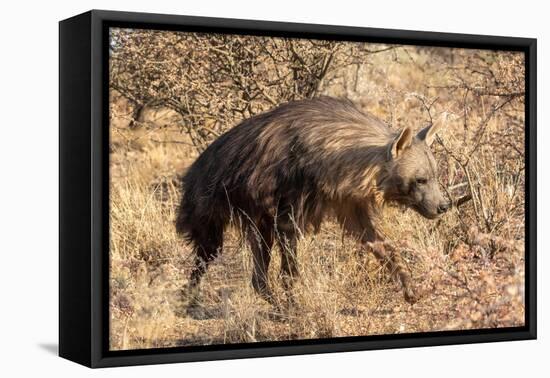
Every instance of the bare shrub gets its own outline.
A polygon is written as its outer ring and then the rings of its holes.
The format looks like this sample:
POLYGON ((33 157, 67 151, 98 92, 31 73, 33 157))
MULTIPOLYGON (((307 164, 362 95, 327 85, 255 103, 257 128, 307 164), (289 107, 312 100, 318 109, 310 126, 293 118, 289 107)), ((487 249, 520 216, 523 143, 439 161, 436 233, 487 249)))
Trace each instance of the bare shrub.
POLYGON ((171 33, 143 30, 113 29, 111 33, 110 70, 110 85, 112 89, 128 99, 132 105, 131 124, 138 123, 143 107, 169 107, 181 116, 180 128, 189 134, 196 148, 201 151, 215 138, 239 121, 264 111, 282 102, 315 96, 321 93, 336 69, 364 62, 367 56, 390 48, 372 49, 363 44, 355 44, 329 41, 192 33, 171 33))

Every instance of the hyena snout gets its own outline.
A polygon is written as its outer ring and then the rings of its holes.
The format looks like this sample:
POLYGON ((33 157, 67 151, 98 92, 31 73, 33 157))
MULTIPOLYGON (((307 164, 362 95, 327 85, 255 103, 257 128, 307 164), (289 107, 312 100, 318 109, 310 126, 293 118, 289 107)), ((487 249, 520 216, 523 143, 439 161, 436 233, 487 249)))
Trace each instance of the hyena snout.
POLYGON ((446 200, 445 201, 440 203, 437 208, 437 213, 441 215, 448 211, 451 206, 451 202, 446 200))
POLYGON ((448 198, 444 197, 436 184, 418 185, 416 186, 416 200, 411 207, 424 217, 430 219, 435 219, 441 216, 449 210, 452 205, 448 198))

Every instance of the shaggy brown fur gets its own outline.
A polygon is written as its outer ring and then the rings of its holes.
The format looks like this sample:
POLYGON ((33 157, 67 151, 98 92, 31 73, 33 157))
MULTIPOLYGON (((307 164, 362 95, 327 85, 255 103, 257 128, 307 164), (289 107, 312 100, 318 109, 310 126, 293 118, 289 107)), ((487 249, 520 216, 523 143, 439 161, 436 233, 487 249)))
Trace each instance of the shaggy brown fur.
POLYGON ((414 301, 414 295, 409 284, 410 279, 401 266, 398 254, 381 244, 383 237, 376 227, 384 201, 396 201, 414 209, 426 217, 433 218, 447 209, 449 205, 442 196, 437 183, 437 167, 428 146, 435 133, 435 128, 429 126, 414 137, 409 127, 397 133, 391 131, 386 124, 371 115, 359 110, 348 100, 325 97, 287 103, 270 111, 245 120, 218 138, 200 155, 183 178, 183 195, 176 223, 177 231, 195 245, 196 265, 190 277, 190 286, 196 286, 210 263, 222 249, 224 230, 234 219, 249 239, 254 259, 253 288, 266 299, 271 298, 266 277, 274 242, 279 245, 282 255, 282 274, 287 277, 297 276, 296 247, 297 236, 312 230, 316 232, 327 215, 334 215, 345 231, 358 239, 396 272, 404 285, 406 300, 414 301))

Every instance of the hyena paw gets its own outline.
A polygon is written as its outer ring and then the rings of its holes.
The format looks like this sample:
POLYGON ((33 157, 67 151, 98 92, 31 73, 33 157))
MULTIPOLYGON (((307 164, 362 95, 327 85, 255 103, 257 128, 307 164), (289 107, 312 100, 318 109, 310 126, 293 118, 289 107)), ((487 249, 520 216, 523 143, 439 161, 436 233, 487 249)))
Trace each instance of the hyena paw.
POLYGON ((404 300, 410 304, 415 304, 419 299, 419 295, 413 289, 409 288, 405 288, 404 291, 404 300))

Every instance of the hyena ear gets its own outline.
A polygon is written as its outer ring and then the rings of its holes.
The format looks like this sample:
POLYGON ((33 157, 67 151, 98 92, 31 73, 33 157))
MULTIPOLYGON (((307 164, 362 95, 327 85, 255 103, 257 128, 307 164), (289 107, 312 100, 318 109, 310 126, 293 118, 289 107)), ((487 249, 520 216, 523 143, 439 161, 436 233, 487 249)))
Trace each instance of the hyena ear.
POLYGON ((419 132, 418 131, 417 138, 420 140, 424 140, 429 147, 432 144, 438 131, 441 130, 442 125, 446 122, 447 117, 447 113, 443 113, 441 117, 437 121, 426 127, 419 132))
POLYGON ((409 127, 405 127, 400 133, 394 140, 391 145, 390 151, 391 157, 394 159, 400 156, 404 150, 411 146, 412 142, 412 132, 409 127))

